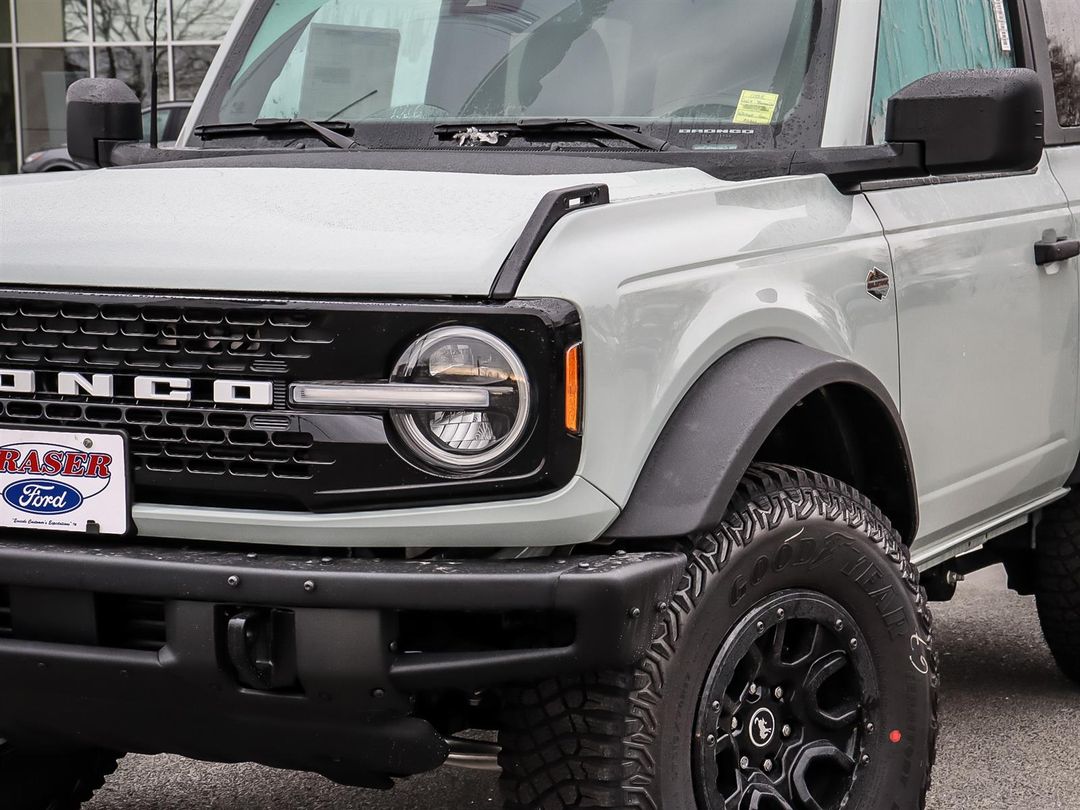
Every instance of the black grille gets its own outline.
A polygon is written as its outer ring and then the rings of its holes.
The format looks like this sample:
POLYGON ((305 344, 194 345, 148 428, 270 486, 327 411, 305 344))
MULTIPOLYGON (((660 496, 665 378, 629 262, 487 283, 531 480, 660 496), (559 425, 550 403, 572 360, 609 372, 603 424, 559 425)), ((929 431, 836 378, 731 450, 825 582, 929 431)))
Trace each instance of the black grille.
POLYGON ((362 301, 146 294, 60 290, 0 289, 0 373, 0 424, 42 428, 119 430, 128 435, 136 503, 325 512, 512 497, 555 491, 569 481, 577 467, 581 441, 562 430, 562 352, 581 337, 575 310, 564 302, 362 301), (290 384, 303 381, 374 382, 386 380, 396 360, 418 336, 452 323, 487 329, 512 344, 535 376, 538 419, 522 448, 502 469, 477 479, 450 480, 418 467, 395 449, 396 439, 384 413, 294 408, 287 397, 290 384), (215 404, 215 381, 271 383, 273 397, 269 406, 215 404), (190 381, 191 401, 159 401, 136 398, 135 380, 142 375, 190 381), (110 398, 60 394, 59 372, 111 375, 115 387, 110 398), (16 393, 11 371, 33 371, 34 393, 16 393))
POLYGON ((0 417, 5 423, 67 428, 121 429, 129 435, 133 467, 136 472, 187 474, 205 476, 226 476, 311 480, 315 467, 332 465, 335 459, 327 451, 316 449, 312 434, 287 429, 293 420, 282 416, 278 424, 286 429, 268 430, 261 427, 262 421, 273 417, 226 411, 195 409, 167 409, 132 406, 110 406, 84 403, 10 399, 0 401, 0 417))
POLYGON ((34 300, 0 300, 0 361, 96 369, 169 370, 180 372, 270 373, 286 371, 288 361, 310 359, 319 347, 333 344, 335 335, 322 326, 320 313, 208 307, 146 306, 34 300))

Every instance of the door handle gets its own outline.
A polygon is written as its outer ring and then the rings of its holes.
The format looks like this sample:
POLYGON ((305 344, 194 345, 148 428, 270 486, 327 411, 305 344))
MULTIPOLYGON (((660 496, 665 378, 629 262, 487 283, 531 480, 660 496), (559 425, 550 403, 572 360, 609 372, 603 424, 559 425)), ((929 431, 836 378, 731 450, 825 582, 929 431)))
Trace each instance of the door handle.
POLYGON ((1080 256, 1080 241, 1064 237, 1054 241, 1041 241, 1035 244, 1035 256, 1037 265, 1044 266, 1061 262, 1080 256))

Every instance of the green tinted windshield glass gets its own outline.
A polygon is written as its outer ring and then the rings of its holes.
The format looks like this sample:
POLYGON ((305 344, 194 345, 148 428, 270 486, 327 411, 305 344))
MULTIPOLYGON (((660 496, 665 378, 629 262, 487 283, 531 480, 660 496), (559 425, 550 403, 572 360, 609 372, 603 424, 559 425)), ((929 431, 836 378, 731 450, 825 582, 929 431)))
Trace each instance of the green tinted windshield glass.
POLYGON ((825 81, 812 73, 822 33, 822 0, 456 0, 276 0, 254 13, 249 47, 223 75, 228 85, 199 123, 238 123, 263 118, 345 119, 356 122, 434 122, 555 117, 583 117, 665 128, 665 137, 726 148, 778 144, 786 127, 797 121, 806 136, 806 107, 822 107, 825 81))

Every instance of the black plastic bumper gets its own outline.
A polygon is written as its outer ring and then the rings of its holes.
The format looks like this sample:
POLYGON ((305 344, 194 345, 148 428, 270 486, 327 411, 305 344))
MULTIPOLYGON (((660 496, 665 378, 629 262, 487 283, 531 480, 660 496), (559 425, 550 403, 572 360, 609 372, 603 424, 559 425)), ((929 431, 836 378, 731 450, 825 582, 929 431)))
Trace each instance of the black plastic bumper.
POLYGON ((347 783, 377 783, 382 776, 420 773, 440 765, 449 753, 444 739, 426 720, 411 716, 413 696, 428 691, 475 688, 634 663, 654 636, 658 602, 669 598, 685 565, 682 555, 655 553, 513 561, 389 561, 149 547, 102 547, 0 538, 0 736, 16 741, 87 744, 140 753, 170 752, 216 761, 256 761, 273 766, 315 771, 347 783), (451 644, 431 652, 398 643, 402 627, 449 614, 463 622, 504 614, 557 617, 573 630, 565 644, 455 650, 451 644), (253 688, 240 670, 229 633, 230 621, 253 610, 287 618, 288 630, 275 640, 289 683, 274 689, 253 688))

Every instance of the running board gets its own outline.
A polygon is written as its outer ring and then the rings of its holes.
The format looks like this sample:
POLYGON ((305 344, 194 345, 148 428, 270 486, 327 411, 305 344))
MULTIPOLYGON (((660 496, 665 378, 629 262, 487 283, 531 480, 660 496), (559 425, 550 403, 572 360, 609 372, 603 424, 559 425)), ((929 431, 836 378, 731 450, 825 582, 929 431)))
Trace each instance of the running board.
POLYGON ((977 526, 975 528, 912 554, 911 562, 922 571, 927 571, 942 563, 980 547, 990 540, 1025 524, 1032 513, 1063 498, 1071 491, 1067 488, 1061 488, 1053 492, 977 526))

